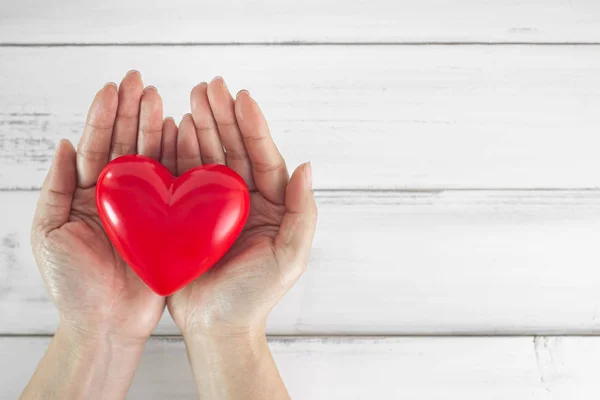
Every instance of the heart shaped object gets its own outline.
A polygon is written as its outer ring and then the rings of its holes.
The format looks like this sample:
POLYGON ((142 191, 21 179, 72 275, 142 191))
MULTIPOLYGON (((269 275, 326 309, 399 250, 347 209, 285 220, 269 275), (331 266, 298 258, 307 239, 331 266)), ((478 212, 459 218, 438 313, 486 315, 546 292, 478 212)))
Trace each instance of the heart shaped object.
POLYGON ((127 155, 115 159, 106 165, 97 182, 96 199, 99 216, 109 238, 123 259, 152 290, 162 296, 167 296, 177 291, 210 269, 228 250, 242 231, 249 214, 250 202, 248 190, 242 178, 228 167, 221 165, 206 165, 192 169, 176 178, 160 163, 150 158, 137 155, 127 155))

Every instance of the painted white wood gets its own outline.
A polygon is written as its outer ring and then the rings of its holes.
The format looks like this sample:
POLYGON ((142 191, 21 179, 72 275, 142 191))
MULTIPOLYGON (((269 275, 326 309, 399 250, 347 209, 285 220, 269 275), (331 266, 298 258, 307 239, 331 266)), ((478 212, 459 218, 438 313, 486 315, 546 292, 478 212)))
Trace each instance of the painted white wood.
MULTIPOLYGON (((376 334, 583 334, 600 332, 600 248, 598 244, 600 228, 600 192, 524 191, 444 191, 427 193, 367 193, 345 192, 317 193, 320 216, 311 262, 307 272, 273 312, 268 324, 269 334, 376 334)), ((37 196, 37 192, 5 192, 1 194, 0 222, 0 334, 34 334, 54 332, 58 318, 53 306, 48 300, 29 248, 29 225, 37 196)), ((178 334, 167 312, 155 333, 178 334)))
MULTIPOLYGON (((489 337, 425 338, 270 338, 270 345, 281 374, 293 398, 314 400, 357 399, 400 399, 429 400, 445 398, 470 400, 491 399, 504 399, 526 400, 532 399, 569 400, 598 398, 600 391, 597 368, 600 358, 600 337, 489 337)), ((154 337, 148 344, 130 391, 129 399, 197 399, 182 339, 154 337)), ((26 384, 49 342, 50 338, 5 337, 0 339, 0 369, 4 382, 0 389, 3 398, 16 398, 26 384)))
POLYGON ((435 46, 233 47, 213 46, 205 47, 184 47, 0 48, 0 188, 38 188, 48 167, 54 146, 62 136, 77 142, 92 94, 108 80, 118 80, 130 67, 142 70, 146 83, 156 85, 164 98, 166 114, 178 118, 189 109, 188 94, 193 84, 221 73, 235 92, 245 85, 263 106, 277 142, 291 167, 312 159, 315 188, 590 188, 600 187, 600 112, 600 46, 435 46))
POLYGON ((89 2, 20 0, 3 2, 0 17, 0 43, 214 43, 349 42, 600 42, 600 4, 591 0, 501 0, 489 1, 467 0, 450 1, 440 0, 404 1, 381 0, 364 1, 308 0, 300 2, 289 0, 225 0, 216 2, 205 0, 173 0, 149 5, 142 0, 89 2))

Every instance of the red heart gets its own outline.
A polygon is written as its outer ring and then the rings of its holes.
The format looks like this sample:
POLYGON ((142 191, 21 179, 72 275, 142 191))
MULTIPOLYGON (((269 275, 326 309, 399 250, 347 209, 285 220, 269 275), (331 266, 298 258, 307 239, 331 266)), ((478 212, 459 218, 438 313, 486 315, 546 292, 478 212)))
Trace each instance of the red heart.
POLYGON ((211 268, 229 249, 241 232, 249 214, 249 193, 243 179, 231 169, 222 165, 208 165, 195 168, 175 179, 164 166, 151 158, 135 155, 127 155, 117 158, 106 165, 97 182, 96 199, 99 216, 110 240, 126 262, 151 289, 160 295, 167 296, 182 288, 211 268))

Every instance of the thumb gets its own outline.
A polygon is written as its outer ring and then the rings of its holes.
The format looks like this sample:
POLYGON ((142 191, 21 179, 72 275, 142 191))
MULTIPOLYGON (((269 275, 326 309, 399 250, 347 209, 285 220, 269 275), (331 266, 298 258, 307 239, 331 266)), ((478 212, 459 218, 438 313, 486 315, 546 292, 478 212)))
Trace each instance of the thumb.
POLYGON ((305 163, 295 170, 286 188, 285 199, 286 212, 283 218, 279 232, 275 240, 275 253, 282 275, 282 281, 292 285, 306 269, 309 259, 313 239, 316 228, 317 214, 317 208, 312 189, 312 169, 310 163, 305 163))
POLYGON ((32 237, 41 239, 53 230, 59 228, 69 220, 73 195, 76 187, 76 153, 72 144, 67 140, 62 139, 59 143, 51 166, 42 186, 33 222, 32 237))

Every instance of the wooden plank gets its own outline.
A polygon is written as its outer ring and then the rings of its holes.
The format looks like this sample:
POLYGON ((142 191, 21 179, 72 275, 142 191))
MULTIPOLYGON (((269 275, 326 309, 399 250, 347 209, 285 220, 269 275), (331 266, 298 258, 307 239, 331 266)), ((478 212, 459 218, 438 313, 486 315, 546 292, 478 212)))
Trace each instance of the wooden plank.
POLYGON ((557 0, 498 0, 491 2, 472 0, 461 0, 450 2, 444 0, 404 1, 376 0, 367 2, 357 0, 344 2, 343 7, 336 0, 308 0, 301 2, 274 0, 253 1, 227 0, 217 2, 174 0, 150 7, 142 0, 107 0, 90 7, 88 3, 64 0, 42 3, 32 0, 4 3, 0 20, 0 43, 257 43, 308 42, 315 43, 366 42, 600 42, 600 4, 587 0, 572 0, 568 2, 557 0))
MULTIPOLYGON (((333 335, 356 334, 386 335, 407 334, 575 334, 600 333, 600 267, 598 236, 600 229, 600 192, 522 191, 443 191, 385 193, 335 192, 317 193, 321 213, 309 270, 272 313, 268 326, 269 334, 312 334, 333 335)), ((0 295, 1 305, 0 334, 37 334, 54 332, 58 318, 53 306, 48 300, 29 248, 29 224, 37 196, 37 192, 3 192, 0 198, 0 295)), ((167 312, 155 333, 160 334, 178 334, 167 312)))
MULTIPOLYGON (((491 337, 425 338, 270 338, 270 346, 283 378, 293 399, 340 399, 407 398, 417 400, 447 398, 474 399, 541 399, 564 400, 597 398, 600 394, 600 384, 597 377, 597 366, 600 361, 600 337, 491 337)), ((179 338, 153 338, 148 344, 130 391, 129 399, 196 399, 196 394, 183 343, 179 338)), ((0 390, 6 398, 17 398, 31 375, 49 342, 50 338, 5 337, 0 339, 0 368, 4 382, 0 390)))
POLYGON ((195 83, 221 73, 235 92, 245 84, 264 107, 277 141, 290 166, 312 159, 316 189, 493 188, 600 188, 600 157, 596 154, 600 141, 600 56, 599 47, 557 47, 523 46, 519 47, 379 46, 351 47, 212 47, 0 48, 0 174, 0 188, 38 188, 48 167, 54 146, 62 136, 77 142, 92 94, 108 80, 117 80, 129 68, 138 67, 144 74, 146 83, 156 85, 165 99, 166 114, 178 118, 189 109, 188 92, 195 83))

